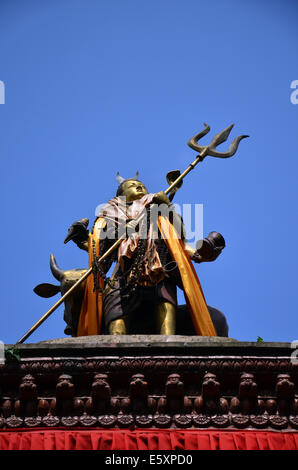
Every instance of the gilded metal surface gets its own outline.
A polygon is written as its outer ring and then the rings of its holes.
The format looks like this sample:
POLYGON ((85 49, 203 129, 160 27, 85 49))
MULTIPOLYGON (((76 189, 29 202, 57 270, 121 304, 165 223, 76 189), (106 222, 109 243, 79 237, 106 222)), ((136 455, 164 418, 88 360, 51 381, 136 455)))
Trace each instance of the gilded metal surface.
POLYGON ((117 319, 110 322, 109 327, 109 334, 112 335, 124 335, 128 334, 128 317, 122 317, 124 318, 117 319))
POLYGON ((169 302, 160 302, 156 308, 156 324, 157 334, 166 335, 175 335, 176 331, 176 307, 169 302))
MULTIPOLYGON (((156 334, 167 335, 174 335, 176 331, 176 307, 169 302, 164 301, 157 304, 155 309, 156 329, 156 334)), ((111 321, 109 325, 109 335, 125 335, 129 333, 129 318, 127 316, 111 321)))
POLYGON ((126 198, 127 202, 129 202, 142 198, 145 194, 149 194, 144 184, 139 181, 135 180, 131 179, 133 180, 128 180, 124 182, 123 183, 122 190, 123 194, 126 198))

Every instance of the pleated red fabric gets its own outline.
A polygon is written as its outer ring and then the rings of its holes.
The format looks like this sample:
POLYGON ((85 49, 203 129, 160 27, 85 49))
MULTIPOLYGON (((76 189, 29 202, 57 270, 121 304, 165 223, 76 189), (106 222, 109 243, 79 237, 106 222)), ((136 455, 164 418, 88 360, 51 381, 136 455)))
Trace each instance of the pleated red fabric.
POLYGON ((0 431, 0 450, 178 450, 298 450, 298 432, 280 431, 263 431, 247 430, 243 431, 231 430, 165 430, 148 429, 131 431, 116 429, 106 430, 96 429, 88 430, 75 428, 67 430, 57 429, 40 429, 35 430, 25 429, 0 431))

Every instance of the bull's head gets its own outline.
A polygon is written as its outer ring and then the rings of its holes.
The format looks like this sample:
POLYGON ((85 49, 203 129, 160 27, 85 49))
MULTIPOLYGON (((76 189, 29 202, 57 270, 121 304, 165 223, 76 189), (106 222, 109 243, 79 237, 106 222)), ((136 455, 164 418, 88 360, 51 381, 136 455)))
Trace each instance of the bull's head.
MULTIPOLYGON (((43 283, 38 285, 33 289, 36 294, 42 297, 47 298, 54 296, 60 292, 63 295, 73 286, 78 279, 84 275, 87 270, 85 269, 62 270, 58 265, 53 254, 50 254, 50 268, 53 275, 60 283, 60 285, 56 285, 48 283, 43 283)), ((75 336, 81 305, 85 284, 84 281, 65 302, 64 320, 67 324, 65 330, 65 334, 75 336)))

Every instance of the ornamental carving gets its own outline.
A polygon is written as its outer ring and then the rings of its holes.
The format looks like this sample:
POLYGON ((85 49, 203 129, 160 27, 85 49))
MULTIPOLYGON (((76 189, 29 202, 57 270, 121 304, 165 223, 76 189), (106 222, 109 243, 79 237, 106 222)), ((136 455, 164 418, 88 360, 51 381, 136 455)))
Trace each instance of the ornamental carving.
POLYGON ((27 427, 74 427, 79 426, 113 428, 146 428, 213 428, 298 429, 298 368, 291 364, 290 357, 280 358, 230 356, 170 356, 153 355, 149 357, 135 356, 116 357, 112 355, 100 358, 96 357, 53 358, 23 359, 18 362, 8 363, 1 367, 0 382, 0 429, 27 427))

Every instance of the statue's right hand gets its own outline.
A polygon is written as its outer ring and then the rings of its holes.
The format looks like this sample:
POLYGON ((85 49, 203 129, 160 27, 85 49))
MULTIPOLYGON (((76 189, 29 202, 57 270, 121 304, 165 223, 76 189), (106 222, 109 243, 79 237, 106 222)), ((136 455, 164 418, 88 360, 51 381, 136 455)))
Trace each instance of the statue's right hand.
POLYGON ((88 240, 88 236, 89 232, 87 229, 90 220, 85 218, 75 222, 69 227, 67 236, 66 237, 64 241, 65 244, 72 240, 76 243, 81 243, 88 240))

